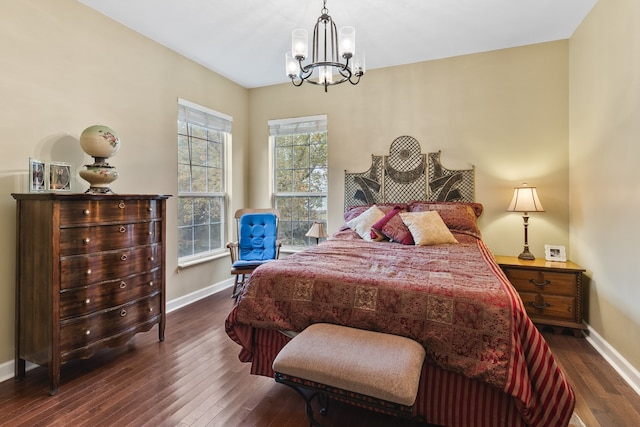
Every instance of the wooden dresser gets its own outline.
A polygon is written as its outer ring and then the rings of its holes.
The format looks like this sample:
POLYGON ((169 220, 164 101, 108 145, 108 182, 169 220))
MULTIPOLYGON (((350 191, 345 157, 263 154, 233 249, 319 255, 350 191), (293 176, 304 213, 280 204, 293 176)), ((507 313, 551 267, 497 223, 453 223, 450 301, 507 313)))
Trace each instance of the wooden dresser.
POLYGON ((164 340, 165 317, 165 216, 167 195, 104 195, 57 193, 12 194, 16 201, 17 238, 16 267, 16 379, 24 378, 26 361, 49 367, 50 394, 56 393, 59 386, 61 365, 73 358, 88 358, 101 348, 123 345, 137 333, 149 330, 158 323, 159 341, 164 340))
POLYGON ((563 329, 568 328, 572 330, 575 336, 582 336, 582 330, 586 329, 583 322, 582 311, 583 296, 582 291, 582 281, 584 269, 571 261, 563 262, 554 262, 543 259, 527 260, 521 260, 516 257, 502 256, 496 256, 496 260, 522 299, 529 316, 534 323, 563 329))

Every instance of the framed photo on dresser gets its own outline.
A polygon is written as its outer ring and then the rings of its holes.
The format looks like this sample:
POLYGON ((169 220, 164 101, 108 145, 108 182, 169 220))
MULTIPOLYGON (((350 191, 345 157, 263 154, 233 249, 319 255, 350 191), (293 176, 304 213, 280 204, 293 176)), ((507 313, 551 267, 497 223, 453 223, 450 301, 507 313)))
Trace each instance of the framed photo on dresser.
POLYGON ((40 161, 36 159, 30 158, 29 161, 29 192, 41 192, 46 190, 46 184, 45 163, 40 161))
POLYGON ((49 164, 49 190, 56 191, 70 191, 71 166, 69 164, 57 162, 52 162, 54 163, 49 164))

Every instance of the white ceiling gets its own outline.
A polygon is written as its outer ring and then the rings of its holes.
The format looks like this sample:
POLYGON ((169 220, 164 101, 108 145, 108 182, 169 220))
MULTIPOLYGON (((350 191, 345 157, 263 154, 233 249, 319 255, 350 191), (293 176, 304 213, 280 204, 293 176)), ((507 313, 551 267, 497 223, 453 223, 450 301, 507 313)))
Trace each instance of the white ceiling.
MULTIPOLYGON (((327 9, 338 27, 349 25, 355 27, 357 50, 365 51, 367 70, 569 38, 598 0, 327 0, 327 9)), ((321 0, 77 0, 105 15, 247 88, 266 86, 289 81, 285 74, 285 52, 291 50, 291 30, 302 27, 311 33, 323 6, 321 0)))

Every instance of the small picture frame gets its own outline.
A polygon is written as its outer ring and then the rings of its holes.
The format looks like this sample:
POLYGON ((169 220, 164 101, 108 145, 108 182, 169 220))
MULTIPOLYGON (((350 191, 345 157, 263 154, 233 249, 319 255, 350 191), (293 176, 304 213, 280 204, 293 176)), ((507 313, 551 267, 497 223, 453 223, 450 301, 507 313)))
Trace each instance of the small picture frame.
POLYGON ((29 158, 29 188, 30 192, 42 192, 46 190, 46 167, 45 163, 36 159, 29 158))
POLYGON ((70 191, 71 171, 71 165, 69 164, 57 162, 53 162, 49 164, 49 190, 54 191, 70 191))
POLYGON ((545 245, 545 259, 548 261, 562 262, 566 262, 566 251, 564 246, 552 245, 545 245))

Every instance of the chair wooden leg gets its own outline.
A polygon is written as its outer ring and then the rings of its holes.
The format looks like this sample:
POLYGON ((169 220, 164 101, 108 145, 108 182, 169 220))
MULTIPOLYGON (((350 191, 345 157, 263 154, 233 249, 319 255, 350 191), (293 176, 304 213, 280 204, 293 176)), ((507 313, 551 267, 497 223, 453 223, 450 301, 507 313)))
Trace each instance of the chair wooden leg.
MULTIPOLYGON (((235 277, 234 284, 231 297, 237 299, 239 291, 238 289, 238 285, 241 284, 240 279, 240 274, 236 274, 235 277)), ((244 275, 242 275, 242 283, 244 283, 244 275)))

